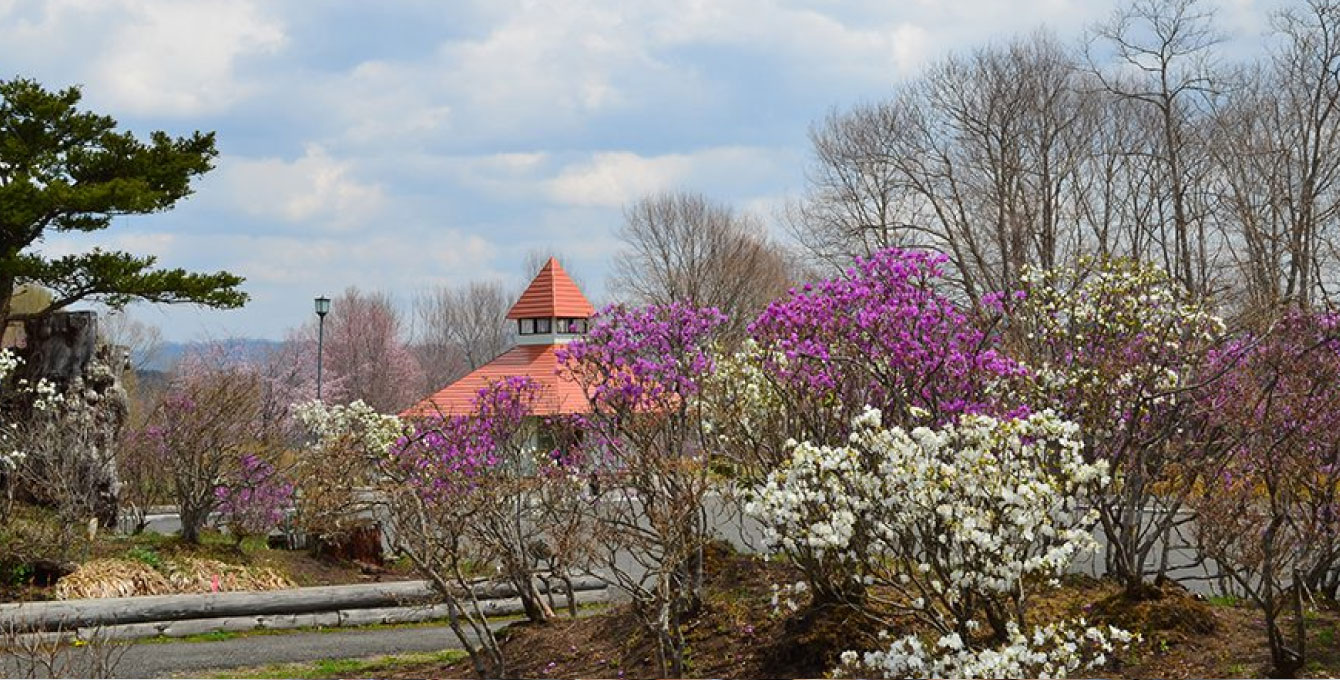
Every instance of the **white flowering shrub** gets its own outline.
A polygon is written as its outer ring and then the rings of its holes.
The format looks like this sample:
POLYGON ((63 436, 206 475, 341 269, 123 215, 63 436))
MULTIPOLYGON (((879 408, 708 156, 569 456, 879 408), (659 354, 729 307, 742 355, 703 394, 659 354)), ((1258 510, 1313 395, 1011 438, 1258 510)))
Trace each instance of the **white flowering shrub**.
POLYGON ((10 349, 0 349, 0 381, 7 379, 17 367, 21 361, 10 349))
POLYGON ((1096 501, 1110 550, 1104 557, 1109 574, 1123 581, 1128 596, 1144 592, 1144 577, 1154 575, 1159 553, 1193 493, 1203 485, 1196 477, 1217 468, 1224 448, 1210 442, 1216 437, 1197 405, 1198 396, 1222 375, 1206 365, 1206 359, 1225 341, 1225 325, 1206 301, 1191 294, 1167 273, 1150 264, 1121 259, 1082 258, 1074 267, 1024 270, 1017 290, 988 302, 998 308, 1011 355, 1029 365, 1031 379, 1017 381, 1023 403, 1054 410, 1080 425, 1087 458, 1108 461, 1113 482, 1096 501))
MULTIPOLYGON (((3 411, 15 405, 9 402, 15 397, 22 395, 31 397, 31 408, 41 412, 51 412, 64 402, 64 397, 53 383, 43 378, 34 384, 26 379, 18 379, 11 389, 8 385, 9 380, 22 361, 11 349, 0 349, 0 418, 7 418, 3 411)), ((0 419, 0 472, 15 470, 27 456, 21 443, 23 435, 19 430, 18 423, 0 419)))
POLYGON ((295 414, 308 430, 317 437, 317 446, 355 445, 365 451, 380 454, 388 453, 392 444, 405 433, 405 426, 396 416, 382 414, 360 400, 345 405, 339 404, 329 405, 316 400, 297 405, 295 414))
MULTIPOLYGON (((3 419, 0 423, 0 472, 14 470, 26 455, 19 447, 18 436, 13 424, 3 419)), ((6 385, 9 378, 19 365, 21 361, 10 349, 0 349, 0 405, 4 402, 9 395, 6 385)))
POLYGON ((704 418, 703 428, 708 439, 720 454, 719 461, 727 464, 730 476, 746 487, 760 482, 790 455, 791 442, 787 438, 797 432, 812 432, 830 424, 834 432, 845 428, 847 419, 841 416, 838 408, 817 408, 811 411, 793 408, 768 366, 787 365, 786 357, 782 353, 764 351, 754 339, 745 339, 735 353, 724 353, 717 357, 716 370, 705 379, 702 393, 704 418))
POLYGON ((1107 479, 1106 463, 1085 463, 1075 425, 1046 412, 1008 421, 974 415, 938 429, 883 427, 879 410, 869 409, 855 420, 848 444, 834 447, 795 442, 791 457, 756 488, 746 511, 761 521, 769 544, 784 554, 802 553, 847 580, 848 604, 870 612, 889 609, 913 616, 941 634, 968 635, 984 619, 998 641, 1008 637, 1008 621, 1021 623, 1029 583, 1059 576, 1078 553, 1094 549, 1090 528, 1097 517, 1083 506, 1107 479), (871 608, 860 597, 875 584, 900 595, 871 608))
POLYGON ((844 652, 837 674, 857 676, 876 674, 886 678, 1064 678, 1078 670, 1099 668, 1107 663, 1110 655, 1128 646, 1138 636, 1114 627, 1088 627, 1083 619, 1036 627, 1030 635, 1025 635, 1014 621, 1007 624, 1007 638, 1004 643, 983 648, 969 647, 958 633, 943 634, 929 646, 918 636, 906 636, 894 641, 888 648, 861 655, 853 651, 844 652))
POLYGON ((309 401, 294 408, 296 415, 315 439, 297 456, 291 476, 296 486, 295 502, 297 523, 310 532, 328 536, 337 535, 367 517, 376 500, 368 491, 380 482, 380 473, 393 445, 406 431, 405 425, 397 417, 379 413, 361 400, 345 405, 309 401))
POLYGON ((1001 299, 1010 327, 1022 336, 1012 349, 1023 356, 1033 371, 1036 386, 1029 403, 1052 405, 1072 419, 1084 419, 1085 436, 1094 443, 1116 435, 1133 409, 1163 406, 1195 379, 1194 358, 1225 333, 1225 322, 1206 305, 1196 301, 1165 272, 1153 266, 1128 261, 1085 258, 1074 268, 1041 269, 1029 267, 1023 270, 1016 299, 1001 299))

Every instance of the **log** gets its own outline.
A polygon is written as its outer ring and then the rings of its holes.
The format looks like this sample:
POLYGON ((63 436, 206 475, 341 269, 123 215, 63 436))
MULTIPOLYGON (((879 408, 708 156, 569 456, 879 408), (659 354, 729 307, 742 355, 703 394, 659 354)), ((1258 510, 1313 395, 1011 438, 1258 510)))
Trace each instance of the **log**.
MULTIPOLYGON (((0 604, 0 628, 15 627, 27 630, 43 631, 140 623, 228 617, 317 613, 354 609, 371 609, 431 602, 439 598, 427 581, 398 582, 314 587, 262 592, 239 592, 108 598, 12 604, 0 604)), ((507 584, 483 582, 473 588, 480 599, 495 599, 515 596, 514 590, 507 584)), ((574 579, 574 591, 605 589, 604 582, 590 577, 574 579)))
MULTIPOLYGON (((35 637, 44 641, 83 639, 126 640, 159 637, 183 637, 219 632, 244 632, 258 630, 281 630, 307 627, 350 628, 371 625, 413 623, 447 619, 449 610, 443 603, 417 606, 343 610, 315 613, 227 617, 134 623, 25 634, 20 638, 35 637)), ((487 616, 504 616, 524 613, 519 597, 488 601, 485 611, 487 616)), ((576 598, 579 605, 602 603, 607 601, 605 590, 578 591, 576 598)), ((567 600, 565 596, 555 599, 560 606, 566 606, 567 600)))

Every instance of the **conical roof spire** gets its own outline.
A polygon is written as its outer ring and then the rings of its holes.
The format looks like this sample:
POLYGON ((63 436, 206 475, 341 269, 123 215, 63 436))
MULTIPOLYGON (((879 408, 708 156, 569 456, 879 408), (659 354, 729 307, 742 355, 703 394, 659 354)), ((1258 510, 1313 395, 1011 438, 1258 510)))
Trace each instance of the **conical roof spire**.
POLYGON ((563 317, 574 318, 588 318, 596 312, 594 308, 555 258, 551 256, 507 314, 506 318, 510 320, 529 318, 563 317))

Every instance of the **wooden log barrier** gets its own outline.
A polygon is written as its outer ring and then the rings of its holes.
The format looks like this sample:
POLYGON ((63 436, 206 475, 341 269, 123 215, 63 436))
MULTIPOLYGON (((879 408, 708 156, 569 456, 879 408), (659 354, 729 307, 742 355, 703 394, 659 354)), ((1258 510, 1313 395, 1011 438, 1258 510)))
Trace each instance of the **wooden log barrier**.
MULTIPOLYGON (((439 598, 426 580, 382 583, 311 587, 272 591, 169 595, 0 604, 0 629, 20 629, 30 631, 50 631, 181 620, 296 614, 310 614, 348 610, 373 609, 429 603, 439 598)), ((473 587, 476 597, 486 600, 514 597, 516 593, 510 585, 493 582, 481 582, 473 587)), ((573 590, 578 591, 603 590, 607 585, 596 577, 573 578, 573 590)), ((544 584, 539 584, 540 591, 544 593, 544 584)))
MULTIPOLYGON (((123 640, 159 637, 184 637, 215 632, 243 632, 259 630, 279 630, 309 627, 348 628, 371 625, 413 623, 446 619, 449 611, 443 603, 426 605, 330 611, 314 613, 227 617, 134 623, 24 634, 46 641, 82 639, 123 640)), ((501 598, 482 602, 485 615, 492 617, 520 614, 523 608, 519 598, 501 598)), ((603 588, 575 592, 578 606, 607 602, 607 595, 603 588)), ((566 607, 566 595, 556 597, 556 604, 566 607)))

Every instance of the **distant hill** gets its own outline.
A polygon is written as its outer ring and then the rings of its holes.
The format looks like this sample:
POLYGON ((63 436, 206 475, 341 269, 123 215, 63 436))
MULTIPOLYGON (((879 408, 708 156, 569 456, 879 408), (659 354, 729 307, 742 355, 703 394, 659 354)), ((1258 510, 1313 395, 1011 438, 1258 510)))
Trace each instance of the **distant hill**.
POLYGON ((231 353, 235 354, 240 359, 260 359, 281 345, 282 341, 277 340, 250 338, 230 338, 219 341, 199 342, 164 342, 148 362, 143 365, 143 371, 170 371, 182 357, 193 351, 217 344, 226 345, 231 353))

